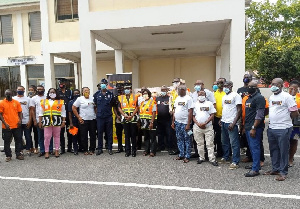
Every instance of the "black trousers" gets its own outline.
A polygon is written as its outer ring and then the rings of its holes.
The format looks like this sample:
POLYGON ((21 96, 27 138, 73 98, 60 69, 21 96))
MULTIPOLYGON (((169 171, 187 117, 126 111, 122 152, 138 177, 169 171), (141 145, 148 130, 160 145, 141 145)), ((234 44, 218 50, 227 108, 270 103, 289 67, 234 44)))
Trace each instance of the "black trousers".
POLYGON ((96 120, 84 120, 84 123, 79 125, 81 138, 81 142, 83 147, 83 151, 85 152, 89 151, 94 152, 96 147, 96 131, 97 127, 96 120), (90 146, 88 149, 88 134, 90 137, 90 146))
POLYGON ((125 123, 123 124, 125 136, 125 152, 128 154, 133 153, 131 154, 136 154, 136 146, 137 124, 135 123, 125 123))
POLYGON ((61 128, 60 137, 60 144, 62 153, 64 150, 65 152, 65 132, 67 132, 67 147, 68 151, 72 149, 72 138, 67 130, 67 128, 69 125, 70 124, 68 119, 66 119, 66 124, 64 128, 61 128))
POLYGON ((145 148, 145 152, 147 153, 151 153, 156 154, 157 145, 156 134, 156 130, 151 130, 145 129, 143 130, 144 136, 145 148))
POLYGON ((221 126, 219 124, 220 118, 216 117, 214 117, 214 119, 213 126, 215 135, 214 139, 214 143, 216 148, 217 153, 217 157, 221 157, 223 156, 223 152, 221 138, 221 126))
POLYGON ((115 122, 116 132, 116 134, 118 142, 118 148, 119 150, 122 149, 122 139, 123 125, 120 123, 115 122))
POLYGON ((172 145, 171 136, 170 138, 171 130, 171 119, 159 119, 161 118, 157 119, 157 129, 158 143, 158 147, 162 150, 164 150, 166 147, 167 144, 168 149, 171 150, 173 146, 172 145))
POLYGON ((2 129, 2 135, 4 142, 4 148, 6 156, 7 157, 12 157, 12 154, 10 146, 12 137, 14 137, 15 143, 15 150, 16 156, 17 156, 21 155, 21 151, 23 146, 22 143, 22 129, 20 128, 17 128, 13 129, 2 129))

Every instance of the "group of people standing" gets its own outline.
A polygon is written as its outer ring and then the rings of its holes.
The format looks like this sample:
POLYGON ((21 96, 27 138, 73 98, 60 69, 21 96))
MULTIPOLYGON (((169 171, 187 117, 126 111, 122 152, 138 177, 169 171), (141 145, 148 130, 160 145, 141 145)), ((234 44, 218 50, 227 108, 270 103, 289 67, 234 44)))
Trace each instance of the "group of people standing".
POLYGON ((155 95, 143 86, 138 93, 133 94, 131 82, 118 85, 118 96, 107 90, 108 81, 103 78, 98 85, 98 91, 92 96, 89 87, 71 90, 66 89, 65 84, 61 83, 59 89, 50 88, 46 94, 43 86, 30 86, 27 98, 24 94, 25 89, 22 85, 17 88, 17 96, 12 97, 12 90, 5 90, 5 99, 0 102, 0 119, 2 123, 2 128, 6 161, 10 161, 12 157, 10 146, 13 136, 15 140, 15 150, 17 159, 24 160, 22 139, 23 133, 26 140, 26 154, 37 153, 39 144, 39 156, 43 156, 48 160, 51 153, 57 158, 65 152, 65 134, 67 130, 67 151, 72 152, 77 156, 79 151, 87 155, 102 155, 104 146, 103 136, 106 140, 109 155, 113 154, 112 148, 113 142, 113 112, 115 116, 115 124, 118 141, 118 148, 117 153, 123 152, 122 139, 122 130, 125 134, 125 157, 136 157, 137 149, 141 147, 141 139, 144 135, 144 156, 155 157, 158 150, 163 150, 167 148, 170 155, 178 155, 175 159, 188 163, 192 157, 198 157, 197 163, 201 164, 207 160, 215 167, 220 163, 229 164, 229 169, 239 169, 241 148, 247 147, 246 157, 243 162, 253 161, 252 166, 245 166, 251 170, 245 174, 246 178, 259 175, 259 171, 264 161, 264 151, 262 141, 265 124, 265 117, 269 114, 268 138, 272 164, 272 170, 265 173, 267 175, 277 175, 276 180, 281 181, 286 179, 289 166, 293 166, 293 156, 297 149, 297 142, 300 133, 299 129, 298 110, 300 106, 299 82, 295 80, 290 83, 289 93, 283 92, 283 81, 279 77, 273 80, 271 86, 272 96, 267 100, 261 95, 256 81, 252 81, 252 76, 246 74, 243 79, 244 85, 235 93, 232 89, 234 83, 221 77, 212 86, 213 91, 206 89, 202 80, 197 80, 194 85, 195 92, 191 93, 182 79, 176 78, 172 81, 173 87, 171 91, 167 86, 162 86, 159 94, 155 95), (75 129, 79 131, 70 135, 68 129, 75 129), (196 153, 190 154, 193 146, 196 153), (32 138, 32 129, 34 134, 34 144, 32 138), (98 137, 98 144, 96 149, 96 141, 98 137))

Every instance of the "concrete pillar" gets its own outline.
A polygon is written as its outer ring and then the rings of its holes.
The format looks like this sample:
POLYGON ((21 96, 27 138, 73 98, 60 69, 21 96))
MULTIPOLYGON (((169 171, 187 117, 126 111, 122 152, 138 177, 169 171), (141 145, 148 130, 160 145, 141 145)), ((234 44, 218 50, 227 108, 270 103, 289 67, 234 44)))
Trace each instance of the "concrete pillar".
POLYGON ((20 65, 20 73, 21 81, 21 85, 25 87, 25 95, 27 95, 28 89, 28 79, 26 69, 26 65, 20 65))
POLYGON ((54 65, 54 55, 50 54, 51 53, 47 53, 43 55, 44 61, 44 69, 45 87, 45 91, 47 92, 49 88, 56 88, 55 74, 54 65))
POLYGON ((139 60, 133 60, 132 63, 132 87, 133 89, 141 87, 140 86, 139 71, 139 60))
POLYGON ((225 79, 230 80, 230 69, 229 71, 230 67, 230 48, 229 44, 222 44, 221 47, 221 70, 220 77, 227 78, 225 79))
POLYGON ((216 80, 219 80, 217 79, 221 77, 221 56, 216 56, 216 80))
POLYGON ((85 87, 89 87, 91 91, 91 94, 96 92, 97 90, 97 73, 96 52, 96 45, 94 33, 90 31, 82 31, 80 35, 81 56, 81 64, 82 82, 82 86, 85 87))
POLYGON ((74 70, 75 84, 75 88, 79 89, 77 88, 79 88, 79 83, 78 68, 78 63, 74 63, 74 70))
POLYGON ((115 62, 116 74, 119 74, 124 73, 124 55, 122 50, 115 50, 115 62))
POLYGON ((237 17, 239 17, 232 20, 231 24, 230 39, 230 78, 233 83, 233 90, 236 91, 239 87, 243 86, 243 84, 242 79, 245 72, 245 21, 244 23, 245 15, 243 10, 237 17))
POLYGON ((22 19, 22 15, 21 13, 17 13, 16 15, 17 21, 17 28, 18 32, 17 34, 18 40, 19 56, 23 56, 25 55, 24 50, 24 45, 23 28, 22 19))

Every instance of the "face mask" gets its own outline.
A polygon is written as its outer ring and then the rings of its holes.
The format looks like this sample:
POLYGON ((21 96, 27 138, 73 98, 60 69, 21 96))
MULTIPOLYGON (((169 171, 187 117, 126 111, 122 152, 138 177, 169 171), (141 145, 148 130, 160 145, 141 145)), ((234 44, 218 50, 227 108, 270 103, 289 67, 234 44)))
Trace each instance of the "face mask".
POLYGON ((10 95, 6 95, 6 99, 8 100, 12 100, 12 96, 10 95))
POLYGON ((90 93, 86 92, 84 94, 85 97, 89 97, 90 95, 90 93))
POLYGON ((198 100, 201 102, 204 102, 206 99, 206 97, 204 96, 198 96, 198 100))
POLYGON ((248 78, 244 78, 243 81, 245 83, 249 83, 250 81, 250 79, 248 78))
POLYGON ((126 94, 130 94, 131 91, 129 89, 125 89, 124 92, 126 94))
POLYGON ((225 88, 224 86, 223 90, 227 95, 230 91, 230 89, 229 88, 225 88))
POLYGON ((60 85, 60 88, 65 88, 65 85, 60 85))
POLYGON ((248 93, 250 94, 254 94, 255 93, 257 88, 248 88, 248 93))
POLYGON ((38 91, 38 93, 37 91, 38 95, 43 96, 44 95, 44 91, 38 91))
POLYGON ((34 95, 34 92, 28 92, 28 96, 31 97, 34 95))
POLYGON ((177 88, 179 86, 179 82, 174 82, 173 85, 174 88, 177 88))
POLYGON ((55 93, 51 93, 50 92, 49 97, 53 99, 56 98, 56 94, 55 93))
POLYGON ((194 88, 196 92, 197 90, 197 92, 201 90, 201 85, 196 85, 194 88))
POLYGON ((280 90, 279 87, 275 86, 271 86, 270 90, 274 93, 278 92, 280 90))
POLYGON ((17 94, 20 95, 24 95, 24 91, 17 91, 17 94))
POLYGON ((143 95, 143 98, 146 100, 150 99, 149 98, 148 94, 144 94, 146 95, 143 95))
POLYGON ((101 90, 107 89, 106 88, 106 84, 101 84, 100 86, 101 90))
POLYGON ((161 96, 166 96, 167 92, 161 92, 161 96))
POLYGON ((218 85, 213 85, 213 91, 217 91, 218 89, 218 85))

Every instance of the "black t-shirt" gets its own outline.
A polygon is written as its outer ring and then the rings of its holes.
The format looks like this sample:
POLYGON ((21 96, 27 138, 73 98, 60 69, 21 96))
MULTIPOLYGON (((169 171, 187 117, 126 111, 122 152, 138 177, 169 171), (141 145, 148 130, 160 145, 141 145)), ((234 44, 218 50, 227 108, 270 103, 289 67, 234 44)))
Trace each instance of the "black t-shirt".
MULTIPOLYGON (((246 87, 242 86, 244 87, 239 88, 237 91, 238 94, 243 98, 243 97, 248 95, 248 87, 246 87)), ((258 93, 260 93, 259 87, 257 90, 258 93)))
POLYGON ((157 117, 159 121, 160 119, 164 120, 164 119, 168 120, 170 119, 169 106, 169 96, 163 96, 165 97, 160 96, 156 98, 157 106, 157 115, 158 113, 157 117))
MULTIPOLYGON (((251 130, 252 126, 254 125, 255 119, 257 112, 258 109, 262 109, 264 113, 264 111, 266 103, 265 99, 260 93, 256 92, 256 93, 250 96, 249 97, 246 102, 245 105, 245 130, 251 130)), ((257 128, 262 128, 265 126, 264 121, 262 119, 257 128)))

